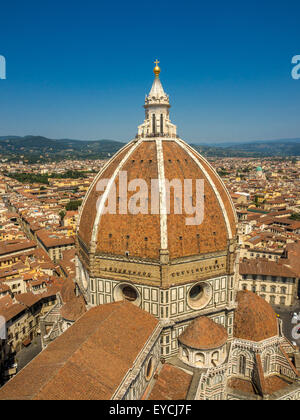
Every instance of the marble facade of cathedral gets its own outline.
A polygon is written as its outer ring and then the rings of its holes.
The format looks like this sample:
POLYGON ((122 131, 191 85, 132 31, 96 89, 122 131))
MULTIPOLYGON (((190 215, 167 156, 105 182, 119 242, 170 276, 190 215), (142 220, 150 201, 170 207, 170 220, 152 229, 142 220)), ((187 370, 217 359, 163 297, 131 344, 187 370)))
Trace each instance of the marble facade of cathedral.
MULTIPOLYGON (((104 167, 94 179, 81 206, 77 235, 76 294, 67 307, 62 303, 43 320, 47 333, 43 352, 12 380, 0 390, 0 399, 7 399, 16 392, 29 398, 141 399, 300 399, 299 352, 283 335, 281 323, 268 303, 252 292, 238 290, 238 266, 239 256, 236 213, 227 189, 209 162, 177 136, 176 126, 170 122, 169 98, 164 91, 159 78, 160 70, 156 62, 154 83, 145 101, 145 122, 139 126, 137 137, 124 146, 104 167), (170 213, 166 213, 168 192, 166 188, 166 180, 178 179, 183 185, 185 179, 204 179, 204 217, 201 224, 186 224, 189 214, 174 212, 178 197, 170 188, 170 213), (125 213, 121 193, 121 172, 126 172, 128 181, 143 177, 151 191, 151 179, 157 179, 159 188, 158 212, 132 214, 125 213), (116 214, 102 213, 113 185, 117 186, 116 214), (22 388, 22 375, 40 377, 40 385, 30 392, 22 388), (51 356, 59 350, 61 359, 58 367, 53 361, 53 369, 49 374, 41 372, 51 356), (97 187, 102 179, 111 180, 104 193, 97 187), (72 375, 81 379, 68 386, 68 380, 72 375), (89 330, 87 336, 79 338, 85 329, 89 330), (67 344, 71 342, 74 347, 71 354, 67 344), (86 304, 86 312, 82 308, 83 299, 86 304), (78 305, 80 316, 74 310, 78 305)), ((196 200, 194 189, 189 197, 193 206, 196 200)), ((145 197, 149 211, 152 196, 145 197)))

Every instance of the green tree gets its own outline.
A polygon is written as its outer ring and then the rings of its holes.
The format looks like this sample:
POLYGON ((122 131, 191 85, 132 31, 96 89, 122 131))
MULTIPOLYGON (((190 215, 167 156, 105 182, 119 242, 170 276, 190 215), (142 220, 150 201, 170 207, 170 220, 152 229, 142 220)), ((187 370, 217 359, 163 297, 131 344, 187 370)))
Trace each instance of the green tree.
POLYGON ((65 205, 67 211, 72 211, 77 210, 80 205, 81 205, 82 201, 83 200, 70 200, 72 201, 68 201, 70 202, 66 204, 66 207, 65 205))
POLYGON ((59 213, 59 215, 61 219, 62 222, 65 216, 66 212, 65 210, 61 210, 59 213))

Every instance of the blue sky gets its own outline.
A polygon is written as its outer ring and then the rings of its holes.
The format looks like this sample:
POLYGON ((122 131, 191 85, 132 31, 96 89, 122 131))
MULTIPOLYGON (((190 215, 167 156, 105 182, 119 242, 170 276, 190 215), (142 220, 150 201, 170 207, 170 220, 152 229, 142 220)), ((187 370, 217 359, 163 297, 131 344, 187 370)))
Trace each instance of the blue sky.
POLYGON ((0 9, 0 54, 5 56, 7 65, 7 80, 0 80, 0 135, 42 135, 53 138, 98 139, 103 138, 128 141, 136 134, 136 128, 144 119, 143 103, 145 95, 150 90, 153 78, 153 60, 159 58, 161 69, 161 80, 172 104, 171 119, 178 127, 178 134, 188 142, 249 141, 253 140, 300 137, 300 80, 291 79, 292 56, 300 54, 300 1, 222 1, 206 2, 177 0, 156 2, 130 1, 29 1, 2 2, 0 9))

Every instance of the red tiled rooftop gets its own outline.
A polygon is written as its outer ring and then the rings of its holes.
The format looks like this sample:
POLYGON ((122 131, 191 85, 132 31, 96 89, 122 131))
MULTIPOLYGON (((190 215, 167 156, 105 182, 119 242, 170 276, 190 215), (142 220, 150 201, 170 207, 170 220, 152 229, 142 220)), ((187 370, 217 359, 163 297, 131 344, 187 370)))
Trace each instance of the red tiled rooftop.
POLYGON ((233 330, 234 337, 257 342, 278 335, 278 322, 275 313, 270 304, 265 301, 264 299, 252 292, 245 290, 242 291, 238 291, 237 296, 237 303, 238 305, 234 317, 234 332, 233 330))
POLYGON ((196 349, 213 349, 222 346, 227 341, 228 335, 226 329, 221 325, 216 323, 208 317, 202 316, 195 319, 183 332, 179 337, 179 341, 183 344, 189 347, 196 349))
POLYGON ((75 297, 63 305, 63 306, 60 311, 62 317, 66 320, 71 321, 75 321, 80 317, 86 312, 86 307, 84 299, 82 296, 75 296, 75 297))
POLYGON ((163 365, 163 366, 160 372, 148 399, 151 400, 185 400, 187 396, 192 379, 193 375, 189 374, 181 369, 167 363, 163 365))
POLYGON ((30 399, 45 400, 72 400, 76 399, 95 400, 110 399, 126 374, 133 364, 138 355, 158 324, 158 320, 148 313, 128 302, 123 301, 115 303, 101 305, 91 309, 87 312, 37 356, 14 377, 0 389, 0 400, 30 399))
POLYGON ((239 267, 239 271, 241 275, 246 274, 278 276, 295 278, 296 275, 292 269, 283 264, 285 260, 279 260, 279 262, 275 261, 271 261, 264 259, 252 259, 240 263, 239 267))
POLYGON ((10 254, 11 253, 20 251, 25 250, 29 248, 34 248, 37 246, 35 242, 30 240, 25 240, 23 241, 8 241, 0 244, 0 255, 10 254))
POLYGON ((16 296, 15 297, 18 302, 26 306, 26 307, 30 307, 32 306, 40 300, 40 295, 36 295, 32 293, 28 292, 29 293, 16 294, 16 296))

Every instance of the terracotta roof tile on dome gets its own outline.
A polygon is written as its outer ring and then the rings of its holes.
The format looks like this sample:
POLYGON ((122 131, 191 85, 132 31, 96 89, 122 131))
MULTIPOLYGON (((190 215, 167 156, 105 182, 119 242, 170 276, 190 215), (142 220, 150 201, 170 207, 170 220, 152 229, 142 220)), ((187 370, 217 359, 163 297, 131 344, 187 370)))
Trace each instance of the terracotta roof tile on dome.
POLYGON ((257 342, 278 335, 278 322, 275 313, 270 305, 265 300, 254 293, 249 291, 244 290, 237 293, 237 300, 238 306, 235 312, 234 319, 234 332, 233 330, 234 337, 257 342))
POLYGON ((183 332, 178 339, 183 344, 189 347, 196 349, 212 349, 220 347, 226 343, 228 336, 226 329, 221 325, 216 323, 208 317, 202 316, 195 319, 183 332))
MULTIPOLYGON (((159 251, 162 247, 161 242, 165 231, 170 260, 204 253, 217 252, 227 249, 228 240, 235 237, 237 221, 233 204, 224 184, 218 175, 211 166, 202 156, 180 139, 173 139, 161 140, 161 149, 158 140, 154 139, 147 139, 133 140, 114 156, 95 178, 82 204, 79 219, 78 235, 89 251, 103 254, 124 255, 127 251, 131 257, 159 260, 159 251), (204 218, 202 223, 194 225, 186 225, 186 218, 191 218, 191 214, 185 212, 184 203, 182 203, 182 214, 177 214, 174 209, 174 189, 170 187, 170 211, 166 218, 166 224, 163 230, 161 218, 162 208, 160 207, 158 214, 151 214, 151 181, 164 178, 169 181, 179 180, 184 189, 184 180, 193 179, 193 190, 191 194, 192 206, 196 204, 195 180, 204 180, 204 218), (133 180, 141 178, 148 184, 148 214, 120 214, 118 198, 116 205, 116 214, 107 214, 97 215, 97 201, 104 191, 97 191, 97 185, 99 180, 113 177, 116 188, 116 196, 119 196, 119 172, 127 172, 128 183, 133 180), (161 171, 160 164, 163 169, 163 176, 161 171)), ((137 191, 129 191, 127 197, 127 202, 137 191)))
POLYGON ((126 154, 129 145, 127 144, 110 159, 108 164, 103 167, 92 183, 89 190, 84 199, 81 207, 81 211, 78 217, 86 222, 79 224, 79 235, 88 246, 91 238, 94 221, 96 216, 97 206, 97 201, 102 192, 97 190, 96 182, 99 178, 100 173, 102 178, 108 178, 112 177, 114 171, 126 154))

